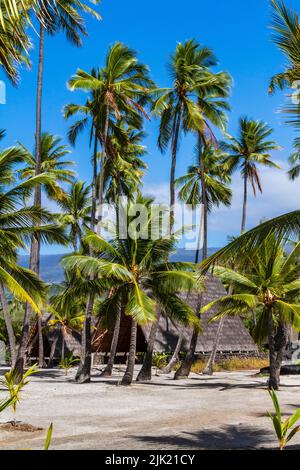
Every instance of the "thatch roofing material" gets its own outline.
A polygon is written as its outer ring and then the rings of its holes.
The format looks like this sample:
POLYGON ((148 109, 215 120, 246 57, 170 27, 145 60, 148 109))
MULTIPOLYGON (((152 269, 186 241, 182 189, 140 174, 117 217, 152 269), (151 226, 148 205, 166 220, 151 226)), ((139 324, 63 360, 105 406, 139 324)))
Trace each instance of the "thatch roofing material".
MULTIPOLYGON (((232 352, 257 353, 258 351, 256 346, 248 331, 239 317, 231 317, 225 319, 218 347, 218 352, 232 352)), ((154 351, 159 352, 170 352, 174 350, 176 345, 181 326, 176 324, 169 319, 161 316, 159 322, 154 351)), ((202 316, 202 323, 203 331, 199 334, 196 353, 207 353, 211 351, 218 327, 218 322, 208 323, 208 320, 217 313, 214 308, 212 311, 202 316)), ((221 282, 217 279, 211 276, 207 276, 206 281, 206 290, 202 296, 202 306, 227 294, 221 282)), ((118 345, 117 352, 128 352, 129 348, 130 332, 130 327, 131 319, 123 315, 121 321, 120 335, 118 345)), ((94 351, 106 353, 110 351, 112 332, 103 330, 100 323, 96 336, 102 338, 94 348, 94 351)), ((145 351, 146 343, 152 325, 148 325, 142 328, 138 328, 137 348, 137 352, 141 352, 145 351)), ((184 336, 182 350, 187 350, 192 332, 191 328, 184 328, 184 336)), ((195 310, 197 309, 198 299, 198 294, 189 294, 188 301, 195 310)), ((186 300, 186 293, 182 297, 186 300)))

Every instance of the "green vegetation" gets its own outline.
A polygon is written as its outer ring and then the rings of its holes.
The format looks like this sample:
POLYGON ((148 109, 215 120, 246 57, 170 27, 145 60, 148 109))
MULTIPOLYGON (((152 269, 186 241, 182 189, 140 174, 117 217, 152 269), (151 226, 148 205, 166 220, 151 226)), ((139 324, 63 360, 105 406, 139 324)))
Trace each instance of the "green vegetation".
MULTIPOLYGON (((68 88, 76 93, 76 102, 64 103, 63 116, 70 123, 68 138, 70 146, 75 147, 80 137, 86 138, 84 154, 87 162, 91 156, 91 177, 89 181, 77 180, 71 148, 59 137, 41 128, 45 109, 43 100, 44 39, 60 33, 76 47, 83 46, 82 38, 87 35, 86 14, 98 20, 97 0, 90 2, 75 0, 12 0, 0 1, 0 66, 12 84, 18 85, 22 65, 29 64, 32 45, 31 33, 37 33, 38 67, 35 127, 32 131, 32 151, 20 143, 0 150, 0 336, 9 351, 11 370, 5 374, 2 384, 9 392, 11 399, 0 402, 0 411, 12 405, 15 420, 17 406, 30 376, 38 371, 36 364, 24 372, 26 359, 36 347, 39 368, 52 365, 59 349, 59 366, 66 374, 79 361, 75 381, 81 383, 90 382, 94 331, 103 324, 112 333, 108 363, 101 375, 111 377, 123 319, 130 321, 128 364, 121 385, 131 385, 134 377, 139 327, 149 327, 148 345, 137 381, 151 380, 151 365, 166 373, 176 369, 175 379, 188 377, 191 370, 196 373, 223 370, 256 369, 267 364, 265 360, 232 358, 214 364, 224 317, 239 315, 251 329, 251 333, 258 346, 269 350, 270 371, 268 384, 276 413, 271 416, 281 450, 300 428, 293 428, 299 418, 299 411, 283 422, 275 391, 280 386, 280 370, 291 327, 300 332, 300 209, 270 220, 246 232, 249 188, 255 194, 263 192, 260 168, 280 169, 273 159, 273 152, 281 148, 273 138, 273 129, 266 122, 245 115, 239 118, 236 136, 227 135, 227 127, 232 79, 229 73, 220 69, 214 52, 194 39, 179 42, 170 56, 168 66, 170 84, 162 89, 151 77, 150 69, 128 45, 116 41, 109 47, 102 63, 89 70, 78 68, 68 80, 68 88), (170 152, 169 209, 160 207, 158 221, 150 208, 155 200, 143 193, 144 176, 149 168, 145 162, 145 123, 154 118, 158 119, 157 144, 160 153, 170 152), (232 203, 232 176, 237 169, 243 181, 241 234, 212 256, 208 257, 209 216, 221 205, 230 207, 232 203), (171 258, 179 244, 174 205, 178 201, 190 204, 192 208, 203 205, 194 263, 172 262, 171 258), (48 285, 40 278, 41 247, 47 244, 59 244, 71 252, 61 261, 65 276, 64 283, 48 285), (211 321, 220 320, 208 364, 194 360, 198 337, 202 333, 201 316, 214 308, 218 309, 211 321), (161 315, 177 324, 179 333, 173 354, 153 354, 157 328, 161 315), (203 306, 206 273, 219 276, 228 294, 203 306), (187 136, 194 143, 195 159, 181 175, 177 175, 180 142, 187 136), (82 338, 80 360, 66 353, 68 336, 74 333, 82 338), (104 222, 103 205, 110 202, 116 216, 116 224, 104 222), (26 248, 30 254, 29 270, 19 266, 18 254, 26 248), (166 214, 171 234, 154 238, 152 229, 156 235, 166 214), (48 365, 45 360, 45 338, 50 333, 53 339, 48 365), (126 229, 132 225, 136 230, 123 237, 120 213, 126 214, 126 229), (141 223, 133 209, 136 204, 146 208, 147 217, 141 223), (183 326, 190 327, 186 354, 182 355, 183 326), (193 309, 189 304, 189 295, 197 293, 197 302, 193 309), (202 232, 202 260, 199 258, 202 232)), ((300 26, 298 14, 287 8, 282 0, 271 0, 273 41, 284 56, 285 69, 270 79, 269 93, 296 87, 296 95, 300 96, 300 26)), ((300 174, 300 140, 298 136, 294 141, 288 176, 294 181, 300 174)), ((300 119, 299 104, 287 104, 282 110, 290 126, 299 131, 300 119)), ((45 449, 49 449, 52 433, 52 423, 46 436, 45 449)), ((1 145, 6 131, 0 130, 1 145)))
POLYGON ((282 418, 282 413, 275 390, 270 390, 269 393, 273 403, 275 409, 275 413, 268 412, 268 415, 272 421, 276 435, 278 440, 279 450, 284 450, 287 445, 290 441, 300 430, 300 425, 294 426, 299 421, 300 417, 300 409, 296 410, 290 417, 284 420, 282 418))
POLYGON ((65 375, 67 376, 69 372, 79 361, 79 359, 78 358, 74 358, 73 355, 69 355, 69 356, 62 358, 59 364, 59 367, 65 371, 65 375))
POLYGON ((21 393, 23 389, 29 382, 27 379, 33 374, 38 372, 37 366, 36 364, 32 366, 20 377, 18 369, 13 368, 9 371, 4 374, 4 379, 1 379, 1 383, 4 388, 8 390, 10 396, 11 404, 13 411, 13 423, 16 424, 16 418, 17 406, 21 399, 21 393))

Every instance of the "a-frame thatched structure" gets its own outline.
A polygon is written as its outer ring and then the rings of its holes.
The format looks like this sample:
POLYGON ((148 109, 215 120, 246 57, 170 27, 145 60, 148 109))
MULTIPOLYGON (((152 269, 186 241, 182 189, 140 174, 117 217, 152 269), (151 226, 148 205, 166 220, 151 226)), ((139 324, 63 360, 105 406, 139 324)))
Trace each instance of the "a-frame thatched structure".
MULTIPOLYGON (((258 350, 245 326, 239 317, 227 317, 224 322, 217 351, 220 354, 236 354, 257 355, 258 350)), ((46 357, 50 357, 50 361, 61 356, 63 346, 66 354, 71 353, 75 356, 80 356, 81 344, 81 337, 80 333, 71 329, 66 329, 63 336, 61 328, 57 327, 44 332, 44 348, 46 357)), ((174 351, 182 327, 162 315, 159 322, 154 351, 167 353, 174 351)), ((212 349, 219 322, 209 323, 210 318, 217 312, 213 310, 201 317, 202 331, 199 335, 196 350, 197 355, 208 354, 212 349)), ((93 352, 105 357, 109 355, 113 331, 108 329, 98 320, 95 325, 92 342, 93 352)), ((129 350, 131 318, 123 315, 121 319, 120 333, 118 342, 116 362, 123 361, 129 350)), ((206 276, 206 290, 202 295, 202 306, 226 294, 224 287, 219 280, 211 276, 206 276)), ((137 353, 146 352, 148 336, 152 325, 148 325, 142 328, 138 326, 137 341, 137 353)), ((35 321, 31 327, 29 343, 31 347, 30 356, 38 357, 37 332, 37 322, 35 321)), ((192 332, 191 328, 183 328, 182 351, 187 351, 192 332)), ((196 311, 198 303, 198 294, 192 293, 187 297, 185 293, 183 297, 196 311)))
MULTIPOLYGON (((256 355, 258 351, 257 347, 248 331, 239 317, 227 317, 224 322, 218 348, 218 353, 241 354, 256 355)), ((154 350, 156 352, 170 352, 174 350, 177 342, 178 336, 182 328, 166 317, 162 316, 160 317, 154 350)), ((217 312, 213 309, 211 312, 202 316, 202 332, 199 336, 195 354, 206 354, 211 351, 217 331, 219 322, 208 323, 210 318, 217 312)), ((206 281, 206 289, 202 296, 202 304, 203 306, 212 301, 227 294, 221 282, 217 279, 211 276, 207 276, 206 281)), ((106 330, 102 327, 100 323, 94 336, 94 351, 103 355, 109 354, 112 335, 112 331, 106 330)), ((127 353, 129 349, 130 329, 130 318, 123 316, 121 320, 121 326, 117 352, 120 354, 127 353)), ((148 325, 142 328, 138 327, 137 346, 137 352, 142 354, 146 349, 148 336, 152 325, 148 325)), ((182 351, 187 350, 191 336, 191 328, 184 328, 183 333, 182 351)), ((187 302, 196 310, 198 302, 198 295, 193 293, 188 296, 187 302)))

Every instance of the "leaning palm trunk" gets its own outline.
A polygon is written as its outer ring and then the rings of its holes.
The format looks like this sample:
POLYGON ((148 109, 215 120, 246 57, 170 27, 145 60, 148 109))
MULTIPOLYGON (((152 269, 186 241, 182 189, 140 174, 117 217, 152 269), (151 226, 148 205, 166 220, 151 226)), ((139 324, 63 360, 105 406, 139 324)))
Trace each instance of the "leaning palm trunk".
POLYGON ((81 383, 85 383, 90 382, 91 374, 92 354, 91 341, 92 337, 91 332, 92 320, 92 316, 94 301, 94 295, 90 294, 87 302, 85 318, 83 330, 82 335, 81 354, 80 363, 75 378, 76 382, 81 383))
POLYGON ((225 319, 226 318, 222 317, 219 322, 218 327, 214 341, 212 350, 209 357, 208 361, 203 371, 204 376, 205 375, 213 375, 213 369, 215 362, 218 347, 222 333, 224 323, 225 319))
MULTIPOLYGON (((193 328, 193 331, 188 351, 178 370, 176 372, 173 379, 177 380, 185 378, 188 378, 193 364, 195 359, 195 353, 197 345, 199 333, 199 327, 195 325, 193 328)), ((198 294, 197 307, 197 315, 200 316, 200 312, 202 299, 202 294, 198 294)))
POLYGON ((181 348, 183 340, 183 326, 179 335, 175 349, 171 359, 167 365, 160 371, 161 373, 166 374, 170 373, 179 360, 179 355, 181 348))
MULTIPOLYGON (((201 154, 202 142, 202 136, 199 132, 198 138, 199 142, 199 161, 201 178, 202 198, 203 208, 201 211, 201 220, 203 216, 203 233, 202 256, 202 260, 207 259, 207 254, 208 216, 208 209, 206 189, 205 178, 205 171, 203 158, 201 154)), ((182 362, 180 367, 175 374, 174 379, 180 379, 187 378, 190 373, 192 365, 195 359, 195 355, 199 333, 199 327, 195 325, 193 329, 193 332, 188 351, 185 358, 182 362)), ((199 229, 198 240, 195 258, 195 264, 198 264, 199 256, 199 250, 202 228, 202 220, 199 229)), ((196 313, 200 318, 200 313, 202 301, 202 294, 198 294, 197 305, 197 309, 196 313)))
MULTIPOLYGON (((41 169, 41 126, 42 118, 41 114, 42 104, 43 64, 44 66, 44 48, 45 28, 41 23, 40 25, 39 56, 37 89, 36 110, 36 133, 35 137, 36 145, 36 163, 35 174, 39 176, 41 169)), ((24 371, 25 358, 30 326, 30 319, 31 309, 28 303, 26 305, 22 331, 17 357, 15 368, 17 369, 20 377, 23 375, 24 371)), ((39 274, 40 241, 37 236, 33 236, 31 241, 30 264, 30 269, 39 274)), ((34 205, 41 208, 41 187, 37 186, 35 189, 34 200, 34 205)), ((43 342, 39 339, 39 365, 43 367, 44 361, 43 342)))
POLYGON ((105 377, 109 377, 112 375, 113 367, 117 350, 118 341, 119 337, 121 320, 121 309, 119 308, 116 319, 114 327, 111 345, 109 358, 106 366, 102 373, 101 372, 100 376, 105 377))
POLYGON ((130 345, 127 366, 126 370, 121 382, 121 385, 131 385, 133 378, 135 362, 136 353, 137 331, 137 323, 136 321, 132 319, 131 322, 131 328, 130 345))
POLYGON ((11 319, 9 313, 8 305, 3 285, 1 283, 0 285, 0 296, 2 307, 3 315, 7 331, 9 342, 10 353, 11 363, 12 367, 14 367, 16 360, 16 340, 15 336, 11 319))
POLYGON ((152 377, 152 369, 153 353, 156 336, 157 331, 160 318, 161 314, 160 310, 157 314, 157 321, 152 324, 149 336, 147 345, 147 349, 143 359, 143 364, 141 369, 138 375, 136 380, 139 381, 150 381, 152 377))
MULTIPOLYGON (((80 362, 75 379, 79 383, 83 383, 90 382, 92 359, 92 337, 91 333, 92 319, 92 315, 94 304, 94 295, 89 293, 87 300, 86 311, 83 328, 81 346, 81 355, 80 362)), ((95 228, 96 200, 97 201, 96 187, 97 179, 97 146, 98 142, 97 131, 97 127, 95 131, 94 152, 93 157, 93 172, 92 195, 92 202, 91 219, 90 228, 93 232, 95 228)), ((90 249, 90 256, 94 256, 92 250, 90 249)))

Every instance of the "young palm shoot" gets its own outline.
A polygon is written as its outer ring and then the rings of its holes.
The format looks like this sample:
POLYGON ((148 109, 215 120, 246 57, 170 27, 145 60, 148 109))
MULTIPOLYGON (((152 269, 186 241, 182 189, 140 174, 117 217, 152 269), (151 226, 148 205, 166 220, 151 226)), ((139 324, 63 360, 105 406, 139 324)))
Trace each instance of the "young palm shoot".
POLYGON ((62 359, 59 365, 59 367, 65 371, 65 375, 67 376, 72 367, 73 367, 79 362, 79 358, 75 358, 71 355, 62 359))
POLYGON ((269 394, 273 402, 275 410, 275 413, 268 412, 268 415, 272 421, 276 435, 278 440, 279 450, 284 450, 286 446, 289 442, 300 430, 300 425, 294 426, 300 419, 300 409, 299 409, 287 419, 283 421, 282 418, 282 414, 276 393, 273 389, 269 390, 269 394))
POLYGON ((8 390, 10 397, 12 407, 13 411, 13 420, 12 424, 16 426, 16 418, 17 406, 20 402, 21 398, 21 392, 23 389, 29 382, 27 379, 33 374, 38 372, 37 365, 33 364, 23 375, 20 379, 19 372, 17 369, 13 368, 9 371, 5 373, 4 378, 5 379, 1 379, 1 384, 8 390))

